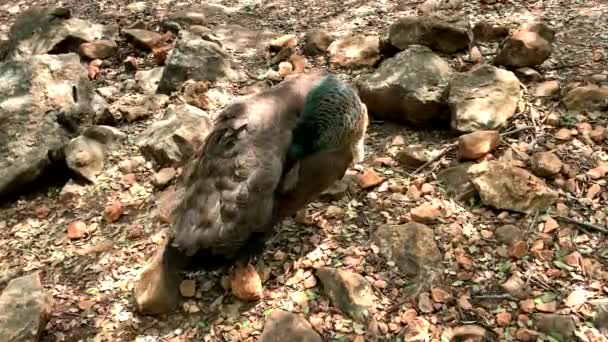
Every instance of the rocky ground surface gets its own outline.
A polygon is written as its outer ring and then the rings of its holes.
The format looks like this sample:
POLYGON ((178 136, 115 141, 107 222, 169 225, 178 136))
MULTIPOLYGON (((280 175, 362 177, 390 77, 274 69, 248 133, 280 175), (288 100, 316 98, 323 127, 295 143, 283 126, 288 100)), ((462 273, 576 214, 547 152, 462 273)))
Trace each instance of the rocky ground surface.
POLYGON ((605 341, 608 328, 608 147, 608 5, 600 1, 553 0, 303 1, 208 1, 204 6, 190 1, 34 1, 0 3, 0 244, 0 341, 26 341, 336 341, 536 341, 605 341), (366 160, 352 167, 345 178, 308 207, 308 213, 282 223, 282 231, 255 268, 264 286, 243 289, 223 273, 190 273, 179 288, 184 300, 178 311, 157 317, 136 312, 132 293, 137 276, 160 245, 170 225, 176 187, 184 163, 211 129, 213 117, 233 98, 266 89, 289 74, 314 68, 329 69, 357 87, 372 116, 366 143, 366 160), (41 10, 40 5, 63 6, 41 10))

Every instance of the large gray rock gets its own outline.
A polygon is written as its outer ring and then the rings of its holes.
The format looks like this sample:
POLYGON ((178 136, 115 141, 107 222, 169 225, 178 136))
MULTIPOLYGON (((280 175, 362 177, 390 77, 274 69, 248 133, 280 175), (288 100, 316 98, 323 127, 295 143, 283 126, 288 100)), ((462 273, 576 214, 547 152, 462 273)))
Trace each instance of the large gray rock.
POLYGON ((77 18, 71 17, 70 9, 58 7, 39 7, 35 6, 28 9, 21 13, 17 18, 11 29, 6 52, 9 59, 21 59, 41 54, 54 53, 77 52, 81 43, 90 42, 101 39, 112 39, 118 32, 117 26, 96 24, 77 18))
POLYGON ((455 74, 450 83, 448 102, 452 112, 452 118, 451 122, 452 128, 462 132, 471 132, 479 130, 493 130, 502 127, 515 113, 520 93, 520 83, 517 77, 512 72, 486 64, 467 72, 455 74))
POLYGON ((54 156, 68 139, 67 132, 77 132, 79 125, 92 123, 93 115, 91 100, 93 92, 86 70, 81 64, 78 54, 71 53, 62 55, 41 55, 22 61, 10 61, 0 64, 0 198, 37 179, 51 162, 49 155, 54 156))
POLYGON ((448 22, 445 18, 434 16, 409 16, 401 18, 389 27, 389 40, 392 45, 401 50, 405 49, 409 46, 414 45, 423 45, 429 47, 434 50, 445 53, 451 53, 469 48, 470 38, 467 31, 467 24, 453 20, 448 22))
POLYGON ((454 196, 458 199, 466 201, 474 196, 476 192, 467 170, 476 163, 470 162, 464 162, 448 168, 442 171, 437 174, 437 179, 447 191, 447 193, 454 196))
POLYGON ((281 310, 273 310, 271 314, 266 319, 262 333, 259 338, 259 342, 281 342, 285 341, 298 342, 321 342, 322 340, 318 333, 313 329, 311 325, 303 316, 293 313, 281 310))
POLYGON ((135 79, 140 89, 146 94, 154 94, 156 91, 159 83, 161 79, 163 73, 164 67, 158 67, 148 70, 144 70, 136 72, 135 79))
POLYGON ((176 106, 169 106, 166 111, 163 119, 154 123, 137 138, 136 143, 145 158, 154 162, 157 167, 173 166, 182 165, 199 148, 212 127, 212 121, 202 109, 186 104, 176 106))
POLYGON ((602 87, 598 87, 594 85, 577 87, 569 91, 562 100, 567 109, 575 111, 584 111, 588 112, 608 110, 608 88, 602 87))
POLYGON ((166 62, 164 70, 157 89, 158 93, 168 94, 179 89, 184 81, 191 79, 197 81, 215 81, 226 80, 234 82, 244 81, 248 78, 245 73, 239 69, 228 53, 217 44, 204 39, 188 31, 180 31, 174 48, 166 62))
POLYGON ((398 123, 412 124, 417 126, 445 124, 449 121, 449 109, 446 101, 447 99, 449 80, 454 71, 447 62, 426 47, 418 45, 412 45, 392 58, 383 61, 378 69, 368 77, 358 83, 359 92, 362 100, 367 106, 371 116, 380 119, 392 120, 398 123))
POLYGON ((558 194, 549 188, 543 180, 531 174, 527 170, 496 161, 489 161, 471 166, 468 171, 470 177, 484 204, 499 209, 509 210, 528 214, 538 211, 542 211, 553 205, 557 198, 558 194))
POLYGON ((38 341, 50 317, 53 304, 51 296, 45 293, 40 280, 40 275, 38 271, 34 273, 11 280, 3 291, 0 297, 0 341, 27 342, 33 342, 38 341))
POLYGON ((373 241, 380 249, 380 253, 384 255, 387 259, 392 260, 403 273, 410 276, 414 276, 425 274, 425 270, 429 268, 436 268, 442 259, 441 254, 435 242, 433 230, 424 224, 412 222, 402 225, 383 225, 378 228, 373 237, 373 241))

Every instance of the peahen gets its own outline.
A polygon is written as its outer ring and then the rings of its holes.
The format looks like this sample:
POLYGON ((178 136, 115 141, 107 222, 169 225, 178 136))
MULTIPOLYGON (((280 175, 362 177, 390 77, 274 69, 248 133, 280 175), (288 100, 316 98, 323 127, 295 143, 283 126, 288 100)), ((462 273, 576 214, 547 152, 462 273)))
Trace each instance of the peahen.
POLYGON ((293 215, 344 175, 352 161, 360 162, 364 155, 364 137, 368 123, 367 109, 352 88, 331 74, 320 72, 292 75, 267 91, 238 99, 222 110, 204 144, 191 161, 183 180, 185 191, 182 199, 175 211, 175 226, 164 249, 158 252, 155 260, 143 274, 136 292, 136 300, 141 311, 153 313, 163 311, 177 303, 177 271, 191 266, 209 270, 234 262, 246 263, 261 252, 268 238, 274 235, 277 224, 283 219, 293 215))

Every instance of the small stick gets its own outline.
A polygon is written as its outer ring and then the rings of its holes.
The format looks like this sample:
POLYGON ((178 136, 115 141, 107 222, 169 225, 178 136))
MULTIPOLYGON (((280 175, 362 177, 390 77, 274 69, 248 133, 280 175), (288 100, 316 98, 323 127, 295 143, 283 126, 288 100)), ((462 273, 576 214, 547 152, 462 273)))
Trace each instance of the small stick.
POLYGON ((604 234, 608 234, 608 229, 604 227, 597 225, 583 222, 566 217, 561 216, 557 216, 557 219, 564 221, 569 223, 576 224, 582 227, 604 233, 604 234))
POLYGON ((513 130, 505 132, 500 134, 501 137, 504 137, 519 133, 520 132, 528 130, 532 130, 536 128, 533 126, 525 126, 523 127, 517 128, 513 130))
POLYGON ((451 143, 451 144, 438 154, 425 163, 414 171, 412 174, 416 174, 420 171, 425 168, 432 163, 438 160, 444 156, 457 146, 457 144, 455 143, 451 143))
POLYGON ((484 299, 488 300, 497 299, 507 299, 513 301, 517 301, 517 299, 510 294, 506 293, 504 294, 498 294, 478 295, 474 295, 473 294, 472 299, 484 300, 484 299))

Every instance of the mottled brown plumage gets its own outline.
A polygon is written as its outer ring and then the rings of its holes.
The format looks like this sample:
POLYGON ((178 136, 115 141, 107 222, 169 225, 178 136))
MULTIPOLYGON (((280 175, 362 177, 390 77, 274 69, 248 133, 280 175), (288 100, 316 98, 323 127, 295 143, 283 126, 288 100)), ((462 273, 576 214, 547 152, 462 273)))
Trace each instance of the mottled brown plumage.
MULTIPOLYGON (((293 214, 311 201, 334 182, 342 177, 353 159, 354 146, 363 142, 354 142, 350 145, 330 146, 297 160, 287 182, 284 168, 295 125, 305 106, 306 99, 311 89, 324 77, 324 73, 316 72, 294 76, 265 92, 237 99, 220 113, 212 130, 201 149, 190 165, 184 179, 185 195, 175 213, 176 220, 171 245, 189 256, 195 256, 196 266, 206 268, 218 266, 229 260, 244 259, 261 250, 265 239, 274 233, 274 228, 280 220, 293 214)), ((359 137, 363 135, 365 126, 361 132, 351 135, 359 137)))

